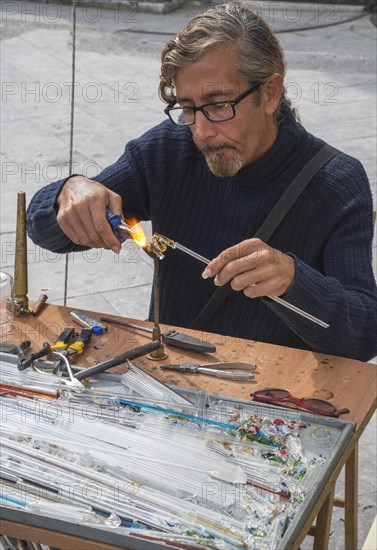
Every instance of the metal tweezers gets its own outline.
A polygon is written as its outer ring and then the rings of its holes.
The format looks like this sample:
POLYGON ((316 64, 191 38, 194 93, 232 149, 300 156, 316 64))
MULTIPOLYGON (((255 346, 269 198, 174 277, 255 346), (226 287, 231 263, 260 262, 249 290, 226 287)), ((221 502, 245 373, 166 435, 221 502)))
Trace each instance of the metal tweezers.
POLYGON ((163 369, 177 371, 183 373, 193 373, 204 374, 221 378, 236 380, 250 380, 255 378, 255 375, 250 372, 240 372, 231 369, 239 369, 245 371, 255 370, 256 366, 255 364, 243 362, 217 362, 215 363, 207 363, 203 364, 189 363, 184 363, 177 365, 159 365, 163 369))

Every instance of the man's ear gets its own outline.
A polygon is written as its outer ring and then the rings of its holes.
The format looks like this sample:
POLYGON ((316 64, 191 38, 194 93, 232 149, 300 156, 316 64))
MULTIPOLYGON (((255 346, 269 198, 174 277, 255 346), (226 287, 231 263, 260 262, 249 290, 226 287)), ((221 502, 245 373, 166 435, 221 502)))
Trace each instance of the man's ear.
POLYGON ((266 114, 273 114, 276 110, 279 104, 284 84, 284 80, 283 76, 279 73, 273 73, 267 80, 264 84, 262 90, 262 102, 266 114))

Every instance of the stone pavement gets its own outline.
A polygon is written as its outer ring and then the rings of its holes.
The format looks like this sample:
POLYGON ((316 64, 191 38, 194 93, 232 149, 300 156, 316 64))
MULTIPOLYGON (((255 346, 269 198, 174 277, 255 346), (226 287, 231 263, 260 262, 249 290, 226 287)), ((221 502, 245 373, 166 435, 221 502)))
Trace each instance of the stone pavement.
MULTIPOLYGON (((71 63, 71 7, 58 3, 6 1, 1 3, 1 71, 2 89, 1 104, 2 125, 1 230, 1 270, 13 271, 17 191, 25 190, 28 202, 36 190, 47 183, 68 175, 71 63)), ((91 7, 79 5, 78 12, 74 149, 74 173, 82 173, 92 177, 120 156, 127 141, 137 136, 164 118, 162 102, 158 99, 159 54, 166 40, 209 2, 185 2, 182 8, 165 15, 141 14, 131 6, 123 11, 92 2, 91 7)), ((330 143, 362 161, 370 179, 373 194, 376 201, 376 165, 375 161, 376 131, 376 30, 369 15, 362 12, 362 6, 249 1, 279 32, 288 65, 286 81, 290 97, 300 112, 304 126, 330 143)), ((152 275, 151 261, 131 242, 127 242, 119 256, 99 249, 69 256, 68 305, 143 319, 147 314, 152 275)), ((64 257, 45 251, 28 242, 29 298, 34 299, 44 290, 52 303, 63 303, 64 273, 64 257)), ((366 464, 376 464, 376 420, 369 425, 362 439, 360 461, 360 548, 376 512, 376 473, 368 471, 366 464)), ((335 511, 332 529, 331 550, 343 548, 342 513, 335 511)), ((149 224, 144 224, 146 232, 150 232, 149 224)), ((311 547, 305 541, 302 548, 311 547)))

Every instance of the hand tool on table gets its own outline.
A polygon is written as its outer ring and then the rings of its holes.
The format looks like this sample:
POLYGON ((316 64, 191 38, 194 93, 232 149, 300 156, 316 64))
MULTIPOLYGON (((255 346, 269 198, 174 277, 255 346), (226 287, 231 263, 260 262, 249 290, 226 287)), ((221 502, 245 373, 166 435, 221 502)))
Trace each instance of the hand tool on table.
POLYGON ((122 364, 127 362, 127 359, 131 361, 136 358, 140 357, 158 349, 162 344, 157 340, 156 340, 142 346, 136 347, 110 359, 86 369, 83 370, 75 374, 75 378, 78 380, 82 380, 103 372, 111 368, 122 364))
POLYGON ((74 375, 69 361, 67 356, 61 352, 54 352, 54 356, 55 355, 59 357, 58 365, 54 370, 57 368, 60 374, 60 369, 62 364, 64 363, 66 371, 67 371, 69 378, 64 378, 64 381, 66 385, 73 387, 78 387, 76 388, 84 389, 85 387, 83 383, 76 379, 74 375))
POLYGON ((91 339, 92 333, 91 329, 85 328, 77 335, 77 338, 66 346, 65 349, 54 349, 52 354, 60 358, 53 364, 52 368, 55 372, 59 370, 60 366, 64 363, 67 365, 63 358, 69 358, 74 355, 83 353, 84 349, 91 339))
POLYGON ((26 355, 25 353, 28 348, 30 347, 31 343, 30 341, 24 341, 19 344, 15 344, 1 341, 0 344, 0 352, 8 353, 14 355, 18 355, 19 358, 26 355))
POLYGON ((70 312, 71 318, 83 327, 91 329, 92 332, 97 335, 100 335, 107 331, 107 326, 106 326, 98 320, 86 312, 82 310, 77 309, 70 312))
MULTIPOLYGON (((206 352, 212 353, 216 352, 216 347, 212 344, 201 340, 192 336, 181 333, 173 329, 171 329, 161 334, 163 343, 168 344, 183 349, 205 353, 206 352)), ((100 320, 106 323, 123 326, 152 334, 154 330, 136 324, 104 317, 100 317, 100 320)))
POLYGON ((53 364, 52 369, 54 373, 61 374, 61 367, 64 366, 68 374, 69 379, 64 378, 64 382, 69 386, 79 388, 84 388, 83 383, 76 379, 72 371, 69 358, 74 355, 83 353, 85 347, 90 341, 92 334, 91 329, 85 328, 81 330, 81 331, 76 340, 67 346, 67 348, 60 351, 55 350, 53 353, 59 359, 53 364))
POLYGON ((23 370, 31 366, 34 361, 47 355, 51 352, 57 350, 61 349, 66 349, 69 343, 72 339, 75 333, 75 329, 72 327, 66 327, 58 337, 55 344, 51 344, 47 342, 44 342, 41 349, 37 352, 27 355, 23 353, 19 357, 17 365, 19 370, 23 370))
POLYGON ((22 361, 27 355, 26 352, 29 348, 31 346, 31 342, 27 340, 22 342, 17 346, 15 354, 18 356, 18 362, 22 361))
POLYGON ((200 364, 190 363, 184 363, 177 365, 160 365, 160 368, 166 370, 173 370, 182 373, 203 374, 233 380, 250 380, 255 378, 254 374, 250 372, 239 372, 242 371, 248 371, 255 370, 256 366, 255 364, 243 362, 217 362, 215 363, 200 364))

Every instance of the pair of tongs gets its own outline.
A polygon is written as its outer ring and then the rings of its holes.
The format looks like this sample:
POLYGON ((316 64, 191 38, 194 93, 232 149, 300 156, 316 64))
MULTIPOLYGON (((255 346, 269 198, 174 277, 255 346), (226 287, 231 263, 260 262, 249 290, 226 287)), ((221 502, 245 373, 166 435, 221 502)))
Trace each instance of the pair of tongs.
POLYGON ((236 380, 250 380, 255 378, 254 374, 250 372, 241 372, 232 369, 239 369, 242 371, 251 371, 256 369, 256 365, 251 363, 243 362, 217 362, 215 363, 207 363, 203 364, 189 363, 184 363, 177 365, 159 365, 163 369, 176 371, 182 373, 193 373, 204 374, 221 378, 236 380))

